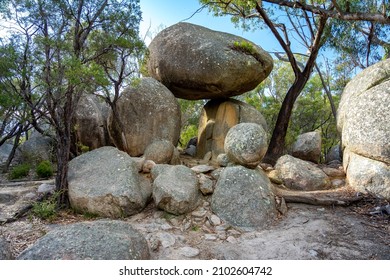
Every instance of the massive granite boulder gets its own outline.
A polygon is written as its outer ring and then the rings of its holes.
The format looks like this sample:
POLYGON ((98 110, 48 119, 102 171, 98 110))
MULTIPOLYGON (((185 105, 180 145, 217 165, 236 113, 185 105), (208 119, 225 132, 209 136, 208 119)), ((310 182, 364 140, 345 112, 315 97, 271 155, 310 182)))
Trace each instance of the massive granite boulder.
POLYGON ((151 186, 145 185, 143 180, 141 180, 135 161, 127 154, 113 147, 102 147, 81 155, 72 160, 69 164, 68 178, 69 186, 69 199, 72 207, 80 212, 96 214, 100 216, 107 217, 117 218, 129 216, 139 212, 143 209, 151 196, 151 186))
POLYGON ((363 191, 367 190, 376 194, 390 198, 390 187, 389 183, 390 165, 390 115, 389 111, 390 97, 390 58, 376 64, 364 70, 349 82, 343 92, 339 107, 337 121, 338 129, 342 136, 343 163, 347 176, 347 180, 351 186, 358 190, 363 191))
POLYGON ((255 123, 261 126, 267 132, 267 126, 266 121, 262 114, 252 106, 243 102, 233 99, 227 99, 225 100, 211 100, 203 107, 199 121, 198 132, 197 157, 203 158, 207 152, 212 151, 212 160, 216 160, 219 154, 225 153, 224 148, 225 137, 230 129, 234 126, 240 123, 255 123))
POLYGON ((81 146, 87 147, 89 151, 95 149, 108 145, 109 141, 107 127, 107 116, 106 112, 109 112, 109 106, 105 103, 100 101, 97 96, 89 94, 90 95, 83 95, 79 101, 75 112, 74 123, 76 138, 76 145, 80 147, 81 146))
POLYGON ((150 259, 150 254, 148 244, 143 235, 126 222, 119 221, 99 220, 100 221, 84 222, 61 226, 51 231, 42 237, 34 244, 21 253, 18 258, 20 260, 145 260, 150 259))
POLYGON ((118 122, 112 112, 108 120, 110 138, 117 148, 126 152, 131 156, 135 157, 143 155, 147 146, 157 140, 167 140, 176 146, 179 140, 181 124, 181 117, 180 108, 178 102, 171 92, 163 85, 153 78, 142 78, 136 86, 125 89, 117 103, 117 108, 119 119, 118 122))
POLYGON ((148 70, 150 75, 161 82, 171 90, 176 97, 190 100, 223 98, 242 94, 253 89, 268 76, 273 67, 273 61, 271 56, 261 48, 253 43, 235 35, 211 30, 201 26, 181 22, 165 29, 156 36, 149 46, 150 55, 148 62, 148 70))
POLYGON ((271 183, 266 174, 259 168, 253 169, 249 169, 242 166, 234 166, 232 167, 226 167, 221 173, 212 196, 212 201, 211 205, 213 212, 228 223, 234 226, 265 229, 276 216, 277 212, 275 204, 275 199, 271 189, 271 183))

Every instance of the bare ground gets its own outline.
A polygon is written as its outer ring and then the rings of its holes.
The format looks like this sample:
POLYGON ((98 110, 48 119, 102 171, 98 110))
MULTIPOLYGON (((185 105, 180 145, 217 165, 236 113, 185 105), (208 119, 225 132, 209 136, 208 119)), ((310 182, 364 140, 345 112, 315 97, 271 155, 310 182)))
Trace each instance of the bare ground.
MULTIPOLYGON (((192 213, 180 216, 173 216, 156 209, 152 202, 143 212, 123 220, 130 223, 144 234, 149 243, 152 259, 271 259, 294 260, 325 259, 329 260, 354 259, 370 260, 375 259, 390 260, 390 219, 388 215, 370 215, 369 211, 373 208, 373 201, 367 199, 353 206, 345 207, 326 207, 292 203, 288 205, 288 211, 286 215, 279 217, 269 229, 260 231, 256 230, 244 231, 214 220, 208 202, 192 213)), ((40 237, 60 225, 89 220, 90 218, 67 211, 62 211, 56 219, 50 222, 41 220, 29 214, 16 221, 0 226, 0 234, 11 243, 12 253, 15 258, 26 248, 31 245, 40 237)))

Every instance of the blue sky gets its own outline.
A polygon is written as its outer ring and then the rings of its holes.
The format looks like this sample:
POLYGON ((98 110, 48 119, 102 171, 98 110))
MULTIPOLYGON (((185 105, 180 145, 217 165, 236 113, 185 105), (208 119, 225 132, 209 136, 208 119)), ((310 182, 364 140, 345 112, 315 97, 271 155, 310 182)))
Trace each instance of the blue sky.
MULTIPOLYGON (((140 0, 141 9, 143 16, 143 20, 141 23, 141 35, 145 35, 150 25, 150 32, 155 33, 161 31, 162 27, 167 27, 177 23, 189 17, 197 11, 201 6, 198 0, 140 0)), ((192 18, 185 21, 195 24, 201 25, 214 30, 231 33, 245 38, 252 41, 267 51, 280 51, 281 49, 277 42, 269 30, 261 30, 245 32, 241 28, 236 28, 234 24, 230 21, 230 17, 215 17, 209 13, 207 9, 203 9, 203 11, 194 15, 192 18)), ((145 41, 149 43, 150 39, 145 41)))

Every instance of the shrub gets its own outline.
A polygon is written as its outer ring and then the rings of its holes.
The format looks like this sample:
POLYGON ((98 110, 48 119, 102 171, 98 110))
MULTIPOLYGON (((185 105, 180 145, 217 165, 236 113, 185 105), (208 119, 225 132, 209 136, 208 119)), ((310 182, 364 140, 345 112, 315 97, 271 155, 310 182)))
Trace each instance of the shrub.
POLYGON ((30 165, 26 163, 27 164, 22 164, 18 165, 13 168, 12 169, 9 175, 9 178, 10 180, 19 179, 26 177, 29 175, 30 167, 30 165))
POLYGON ((57 206, 56 199, 59 195, 55 194, 48 199, 40 202, 36 202, 33 204, 32 213, 36 216, 44 220, 53 220, 57 215, 57 206))
POLYGON ((39 178, 48 178, 52 176, 53 174, 53 168, 51 162, 46 160, 39 163, 36 169, 36 172, 39 178))

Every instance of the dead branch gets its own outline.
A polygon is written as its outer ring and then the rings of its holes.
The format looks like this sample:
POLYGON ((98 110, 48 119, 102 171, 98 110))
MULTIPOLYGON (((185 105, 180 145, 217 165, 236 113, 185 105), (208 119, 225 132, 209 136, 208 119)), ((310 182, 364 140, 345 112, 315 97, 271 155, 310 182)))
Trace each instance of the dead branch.
POLYGON ((286 202, 301 203, 309 204, 314 205, 329 206, 333 205, 338 206, 347 206, 360 200, 364 197, 358 193, 345 188, 342 188, 334 190, 308 191, 295 191, 273 186, 272 190, 275 195, 280 196, 284 198, 286 202))

